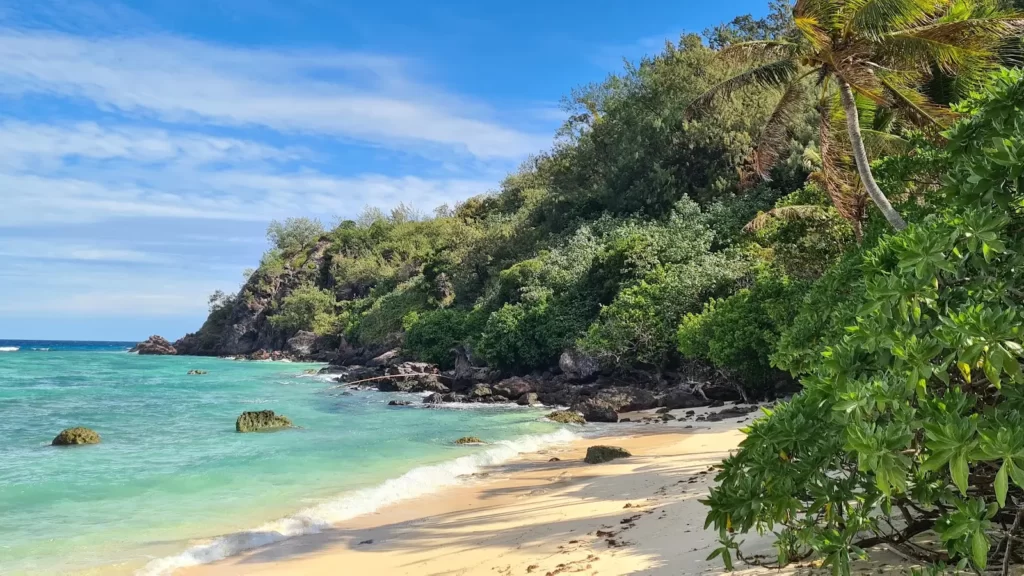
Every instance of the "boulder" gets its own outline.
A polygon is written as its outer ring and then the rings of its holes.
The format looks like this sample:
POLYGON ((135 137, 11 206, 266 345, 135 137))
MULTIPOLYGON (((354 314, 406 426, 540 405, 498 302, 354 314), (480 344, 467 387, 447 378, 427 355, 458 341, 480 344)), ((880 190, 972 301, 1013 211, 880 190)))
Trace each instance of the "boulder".
POLYGON ((390 406, 408 406, 412 404, 410 401, 400 400, 390 400, 387 405, 390 406))
POLYGON ((558 423, 569 424, 584 424, 585 420, 583 416, 577 412, 568 410, 559 410, 551 413, 547 415, 547 418, 558 423))
POLYGON ((381 375, 379 369, 360 366, 352 366, 348 367, 326 367, 340 370, 336 372, 332 371, 327 373, 338 373, 341 375, 335 380, 340 383, 348 383, 361 381, 381 375))
POLYGON ((316 349, 317 337, 313 332, 307 331, 300 331, 287 340, 286 346, 288 351, 292 354, 299 357, 308 357, 312 355, 316 349))
POLYGON ((566 376, 572 381, 581 382, 593 379, 597 374, 599 370, 598 362, 592 357, 576 349, 570 349, 562 353, 559 359, 559 367, 566 376))
POLYGON ((176 355, 177 351, 171 343, 162 337, 157 335, 152 335, 145 341, 139 343, 129 351, 136 352, 140 355, 176 355))
POLYGON ((589 464, 596 464, 606 462, 620 458, 631 457, 630 453, 624 449, 619 447, 599 445, 588 447, 584 461, 589 464))
POLYGON ((687 391, 679 390, 674 390, 662 396, 659 402, 663 407, 670 410, 692 408, 703 406, 709 403, 700 397, 687 391))
POLYGON ((397 363, 400 356, 400 352, 399 349, 392 349, 377 356, 368 361, 366 364, 371 367, 386 367, 391 366, 397 363))
POLYGON ((492 395, 493 393, 490 387, 482 384, 478 384, 471 389, 469 393, 469 398, 472 400, 478 400, 492 395))
POLYGON ((424 362, 403 362, 396 363, 387 368, 386 374, 393 375, 430 374, 438 374, 439 371, 436 365, 424 362))
POLYGON ((52 440, 51 445, 56 446, 68 446, 75 445, 96 444, 100 443, 101 439, 98 433, 88 428, 82 427, 74 427, 63 430, 52 440))
POLYGON ((524 394, 517 399, 517 404, 524 406, 531 406, 539 403, 538 395, 532 391, 528 393, 524 394))
POLYGON ((748 406, 732 406, 724 409, 718 412, 710 413, 706 416, 706 421, 711 422, 716 422, 731 418, 738 418, 749 414, 758 410, 757 405, 752 405, 748 406))
POLYGON ((187 375, 204 375, 208 374, 208 371, 204 370, 196 369, 192 369, 187 372, 187 375))
POLYGON ((248 355, 248 360, 260 361, 264 361, 273 359, 271 353, 264 349, 260 349, 248 355))
POLYGON ((495 394, 499 394, 513 400, 518 398, 525 394, 536 392, 536 387, 532 382, 524 378, 518 377, 513 377, 501 381, 489 387, 495 394))
POLYGON ((273 410, 265 410, 261 411, 247 411, 242 413, 236 421, 236 432, 253 432, 277 430, 294 426, 290 419, 282 415, 277 415, 273 410))
POLYGON ((473 436, 469 436, 463 437, 455 441, 455 444, 481 444, 484 442, 480 438, 473 436))
POLYGON ((574 405, 572 408, 582 414, 584 419, 588 422, 618 422, 618 414, 614 407, 607 401, 596 398, 589 398, 574 405))
POLYGON ((428 404, 454 403, 461 402, 467 402, 468 400, 466 396, 454 393, 455 392, 449 392, 447 393, 435 393, 428 396, 423 399, 423 403, 428 404))
POLYGON ((654 408, 659 405, 658 400, 652 392, 641 388, 627 387, 620 386, 607 388, 597 391, 595 398, 607 404, 613 409, 618 412, 629 412, 654 408))

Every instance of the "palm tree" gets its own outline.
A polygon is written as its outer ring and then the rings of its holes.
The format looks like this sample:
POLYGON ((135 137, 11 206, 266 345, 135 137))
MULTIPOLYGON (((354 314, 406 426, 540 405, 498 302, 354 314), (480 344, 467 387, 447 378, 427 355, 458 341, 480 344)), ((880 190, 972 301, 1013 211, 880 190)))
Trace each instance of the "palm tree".
POLYGON ((797 0, 793 10, 794 30, 786 39, 737 43, 721 50, 721 57, 740 59, 753 67, 716 85, 688 105, 691 110, 703 109, 717 99, 751 85, 782 91, 781 98, 763 129, 753 155, 754 170, 765 179, 787 143, 788 125, 806 103, 811 90, 817 91, 823 168, 819 175, 841 214, 852 219, 851 206, 857 203, 834 160, 844 155, 836 151, 848 145, 860 184, 894 229, 901 230, 907 225, 875 181, 871 171, 857 104, 886 112, 903 122, 918 127, 943 126, 953 117, 949 110, 933 103, 921 89, 922 84, 937 75, 954 78, 954 87, 963 93, 978 85, 998 64, 1007 39, 1024 29, 1024 14, 999 8, 994 0, 797 0), (845 136, 833 128, 835 101, 845 117, 845 136))

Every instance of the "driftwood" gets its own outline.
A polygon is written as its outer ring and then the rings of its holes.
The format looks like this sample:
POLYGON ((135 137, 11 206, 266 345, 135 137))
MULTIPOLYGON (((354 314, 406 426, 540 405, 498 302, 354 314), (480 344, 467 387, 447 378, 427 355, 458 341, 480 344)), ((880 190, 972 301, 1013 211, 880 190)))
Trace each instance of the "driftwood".
POLYGON ((360 384, 366 382, 387 379, 406 377, 419 377, 430 376, 452 380, 454 380, 453 377, 432 373, 412 373, 410 374, 404 374, 386 375, 362 379, 350 382, 344 382, 335 387, 360 384))

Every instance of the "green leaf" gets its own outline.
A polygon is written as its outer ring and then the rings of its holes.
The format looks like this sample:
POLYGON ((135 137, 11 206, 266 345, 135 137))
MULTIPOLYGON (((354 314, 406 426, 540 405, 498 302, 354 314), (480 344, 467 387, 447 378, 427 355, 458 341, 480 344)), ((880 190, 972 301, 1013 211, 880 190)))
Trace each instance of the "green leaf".
POLYGON ((1004 461, 997 474, 994 483, 995 495, 1000 507, 1005 507, 1005 502, 1008 489, 1008 464, 1004 461))
POLYGON ((971 541, 971 556, 974 563, 979 569, 984 570, 987 564, 987 558, 990 545, 988 540, 982 530, 978 530, 973 533, 971 541))
POLYGON ((966 496, 967 492, 968 479, 969 475, 969 468, 965 454, 956 454, 950 461, 949 464, 950 473, 954 483, 960 491, 962 495, 966 496))

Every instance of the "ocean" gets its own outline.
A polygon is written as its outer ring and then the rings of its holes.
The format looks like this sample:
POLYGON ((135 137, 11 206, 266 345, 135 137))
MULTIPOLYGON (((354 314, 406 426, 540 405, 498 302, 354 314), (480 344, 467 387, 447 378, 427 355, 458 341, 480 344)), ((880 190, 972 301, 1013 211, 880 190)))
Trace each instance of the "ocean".
POLYGON ((180 567, 209 562, 261 545, 304 533, 461 482, 474 481, 471 475, 485 466, 505 462, 516 455, 571 441, 577 432, 543 419, 546 409, 493 405, 453 406, 443 409, 386 406, 390 399, 420 400, 416 395, 342 390, 324 376, 303 374, 316 364, 235 361, 217 358, 140 356, 127 353, 133 342, 0 341, 0 575, 166 574, 180 567), (233 422, 242 411, 270 409, 290 417, 299 428, 273 433, 237 434, 233 422), (92 428, 103 437, 99 445, 61 448, 48 445, 59 430, 76 425, 92 428), (480 436, 488 445, 455 446, 452 441, 463 436, 480 436), (187 376, 189 369, 207 370, 208 375, 187 376))

